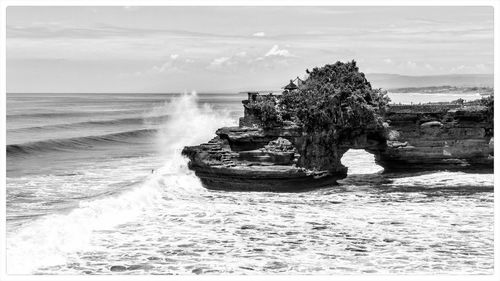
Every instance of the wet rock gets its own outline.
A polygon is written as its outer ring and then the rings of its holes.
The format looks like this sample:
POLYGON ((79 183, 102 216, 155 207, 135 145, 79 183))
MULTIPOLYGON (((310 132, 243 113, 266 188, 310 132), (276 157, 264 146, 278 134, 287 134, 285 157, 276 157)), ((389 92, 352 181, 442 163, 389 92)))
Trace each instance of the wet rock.
POLYGON ((192 270, 192 274, 193 273, 198 275, 203 273, 203 269, 201 268, 196 268, 192 270))
POLYGON ((368 250, 364 247, 357 247, 353 246, 350 246, 346 247, 346 251, 347 250, 355 252, 368 252, 368 250))
POLYGON ((148 269, 150 266, 139 264, 135 265, 132 265, 127 267, 127 270, 141 270, 148 269))
POLYGON ((315 230, 324 230, 328 228, 327 226, 316 226, 311 229, 315 230))
POLYGON ((264 269, 270 270, 274 270, 285 269, 287 266, 287 264, 282 262, 275 261, 273 262, 269 262, 265 265, 264 269))
POLYGON ((245 225, 241 226, 242 231, 243 230, 249 230, 258 228, 254 225, 245 225))
POLYGON ((122 272, 127 270, 127 267, 119 265, 115 265, 110 267, 110 271, 115 272, 122 272))

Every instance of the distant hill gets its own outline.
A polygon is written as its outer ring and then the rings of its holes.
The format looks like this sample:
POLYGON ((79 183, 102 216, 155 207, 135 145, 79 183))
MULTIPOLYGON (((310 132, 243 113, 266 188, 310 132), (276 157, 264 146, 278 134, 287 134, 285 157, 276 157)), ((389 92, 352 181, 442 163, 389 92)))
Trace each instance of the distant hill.
POLYGON ((388 90, 395 93, 423 93, 427 94, 438 93, 478 93, 482 95, 493 95, 494 91, 492 87, 468 87, 446 86, 431 86, 427 87, 416 87, 394 88, 388 90))
POLYGON ((443 75, 421 76, 411 76, 394 74, 370 73, 365 76, 371 83, 373 87, 378 88, 390 89, 399 88, 419 87, 442 86, 469 87, 493 87, 494 83, 494 78, 493 74, 457 74, 443 75))

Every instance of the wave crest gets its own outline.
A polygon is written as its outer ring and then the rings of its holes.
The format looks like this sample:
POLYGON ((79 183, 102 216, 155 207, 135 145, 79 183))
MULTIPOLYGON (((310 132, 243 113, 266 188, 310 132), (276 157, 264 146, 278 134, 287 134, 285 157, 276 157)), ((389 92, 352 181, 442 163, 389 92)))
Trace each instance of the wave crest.
POLYGON ((31 142, 19 144, 11 144, 6 146, 7 157, 34 154, 41 152, 54 151, 63 151, 81 149, 86 149, 95 145, 110 143, 129 143, 133 142, 133 139, 142 138, 146 136, 151 136, 156 133, 156 129, 138 129, 140 130, 135 130, 109 134, 103 135, 79 137, 62 139, 52 139, 41 141, 31 142))

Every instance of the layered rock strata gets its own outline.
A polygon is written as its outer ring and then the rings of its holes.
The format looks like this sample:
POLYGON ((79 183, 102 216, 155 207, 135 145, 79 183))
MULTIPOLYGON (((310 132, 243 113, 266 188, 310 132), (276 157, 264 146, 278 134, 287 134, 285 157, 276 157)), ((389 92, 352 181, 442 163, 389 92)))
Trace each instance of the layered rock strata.
POLYGON ((492 116, 488 115, 487 108, 483 106, 464 106, 448 104, 450 105, 418 106, 392 106, 385 116, 386 121, 390 124, 391 131, 388 137, 386 149, 379 150, 377 162, 387 170, 416 169, 429 170, 446 169, 450 170, 493 169, 493 127, 492 116))
POLYGON ((383 131, 376 128, 362 128, 348 132, 349 136, 343 136, 342 142, 325 143, 325 132, 305 133, 296 123, 288 122, 280 126, 265 128, 246 106, 252 102, 253 92, 243 103, 245 107, 245 116, 241 118, 239 126, 222 128, 216 131, 216 137, 208 142, 197 146, 184 147, 183 154, 190 159, 189 168, 193 170, 206 188, 225 190, 254 191, 297 191, 335 184, 337 180, 347 177, 347 168, 341 164, 342 155, 350 149, 363 149, 375 155, 375 161, 387 171, 396 171, 412 169, 426 170, 449 169, 493 169, 493 117, 489 116, 486 107, 478 106, 463 106, 454 104, 401 106, 391 106, 385 116, 385 120, 388 125, 383 131))
POLYGON ((228 127, 219 129, 215 138, 204 144, 184 148, 183 154, 190 159, 189 166, 201 180, 206 188, 213 189, 247 191, 298 191, 328 185, 335 184, 337 180, 345 177, 345 168, 341 173, 335 174, 324 171, 318 171, 303 168, 297 165, 300 155, 292 142, 301 137, 300 129, 295 126, 277 128, 266 130, 256 127, 228 127))

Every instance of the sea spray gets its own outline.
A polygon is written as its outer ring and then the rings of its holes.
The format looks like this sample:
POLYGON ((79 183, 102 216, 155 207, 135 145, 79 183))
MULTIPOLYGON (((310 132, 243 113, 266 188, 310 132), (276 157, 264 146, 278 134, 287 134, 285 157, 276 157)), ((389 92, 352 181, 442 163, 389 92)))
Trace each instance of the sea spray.
POLYGON ((195 91, 191 93, 182 95, 178 98, 164 104, 163 106, 157 107, 148 113, 146 117, 161 115, 170 115, 169 121, 164 123, 158 130, 157 139, 158 150, 165 159, 172 157, 172 155, 180 155, 180 152, 184 146, 195 145, 209 140, 216 135, 213 133, 219 128, 223 126, 236 125, 235 120, 231 120, 227 111, 215 111, 210 105, 206 104, 199 106, 197 102, 198 97, 195 91))
POLYGON ((235 120, 231 119, 228 111, 216 111, 208 104, 202 104, 200 107, 197 103, 198 96, 195 91, 189 94, 185 94, 170 102, 166 102, 163 106, 156 108, 149 113, 153 115, 168 114, 170 117, 169 121, 163 124, 157 131, 157 140, 158 150, 161 156, 165 161, 162 167, 158 168, 156 172, 162 176, 166 190, 167 189, 176 191, 169 193, 169 196, 185 197, 196 196, 196 192, 202 192, 201 183, 191 170, 187 169, 187 159, 180 154, 184 146, 195 145, 209 140, 215 136, 214 132, 219 128, 223 126, 235 125, 235 120))
POLYGON ((14 232, 9 234, 7 238, 7 270, 9 274, 23 274, 36 273, 36 269, 62 265, 68 262, 68 257, 75 253, 93 250, 92 241, 93 232, 101 230, 108 230, 129 222, 133 221, 142 213, 157 206, 161 201, 187 199, 202 188, 199 181, 187 167, 187 160, 180 155, 183 146, 196 144, 208 140, 213 137, 213 133, 216 128, 233 123, 229 118, 229 114, 216 112, 209 105, 197 106, 197 93, 185 94, 166 103, 162 106, 153 109, 148 115, 167 114, 171 117, 158 129, 156 136, 158 147, 158 152, 165 161, 163 165, 155 170, 147 179, 128 188, 124 191, 104 198, 80 202, 77 208, 72 210, 65 214, 56 214, 48 215, 25 225, 14 232))

